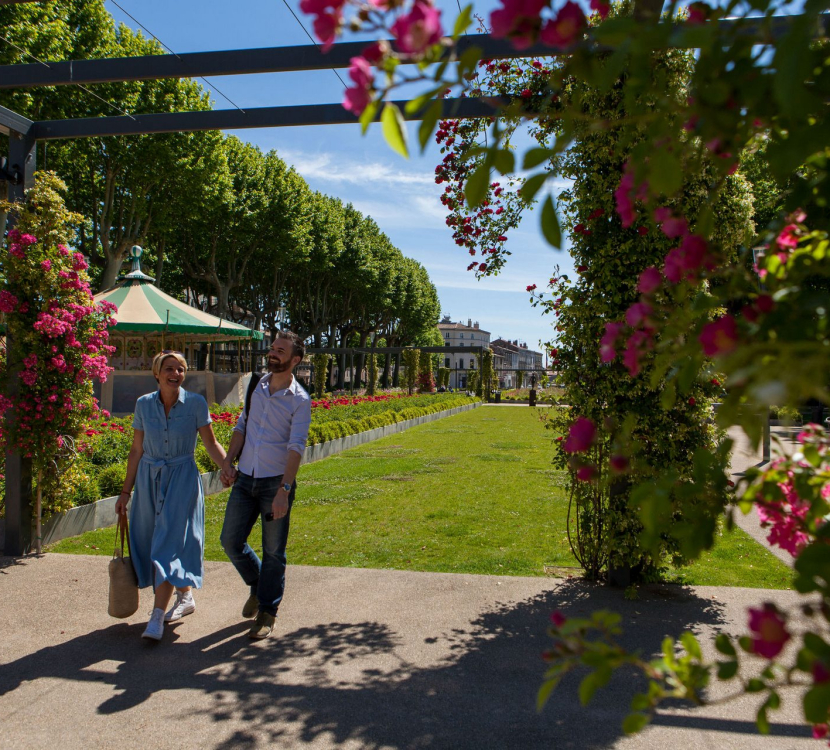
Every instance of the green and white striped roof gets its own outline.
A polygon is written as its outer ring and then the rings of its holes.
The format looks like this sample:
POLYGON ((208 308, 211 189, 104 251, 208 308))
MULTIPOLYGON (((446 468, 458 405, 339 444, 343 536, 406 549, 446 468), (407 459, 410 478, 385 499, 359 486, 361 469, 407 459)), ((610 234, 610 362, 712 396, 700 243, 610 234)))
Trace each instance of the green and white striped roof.
POLYGON ((117 307, 119 311, 115 315, 117 322, 111 331, 117 333, 161 334, 166 333, 185 334, 212 339, 230 339, 247 338, 258 340, 263 338, 263 333, 199 310, 166 294, 152 284, 153 279, 141 272, 139 261, 142 249, 135 247, 131 252, 134 269, 112 288, 94 296, 96 303, 106 300, 117 307))

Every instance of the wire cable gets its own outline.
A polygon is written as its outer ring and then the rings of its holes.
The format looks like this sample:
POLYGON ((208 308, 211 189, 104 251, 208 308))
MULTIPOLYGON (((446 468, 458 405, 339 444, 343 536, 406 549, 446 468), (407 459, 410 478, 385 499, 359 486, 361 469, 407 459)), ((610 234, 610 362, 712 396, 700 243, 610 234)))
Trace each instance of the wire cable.
MULTIPOLYGON (((135 121, 135 117, 102 97, 82 84, 78 83, 73 84, 115 110, 121 114, 126 116, 135 121)), ((0 35, 0 39, 23 54, 51 70, 51 68, 48 64, 12 42, 2 35, 0 35)))
MULTIPOLYGON (((181 59, 179 55, 152 32, 115 0, 109 0, 114 5, 133 21, 163 47, 178 59, 181 59)), ((203 81, 233 106, 241 112, 245 113, 244 109, 240 107, 217 87, 217 86, 201 75, 197 77, 203 81)))
MULTIPOLYGON (((319 49, 320 46, 316 39, 311 35, 302 22, 290 6, 286 0, 282 0, 286 7, 315 46, 319 49)), ((344 87, 348 87, 339 74, 333 67, 332 71, 344 87)))

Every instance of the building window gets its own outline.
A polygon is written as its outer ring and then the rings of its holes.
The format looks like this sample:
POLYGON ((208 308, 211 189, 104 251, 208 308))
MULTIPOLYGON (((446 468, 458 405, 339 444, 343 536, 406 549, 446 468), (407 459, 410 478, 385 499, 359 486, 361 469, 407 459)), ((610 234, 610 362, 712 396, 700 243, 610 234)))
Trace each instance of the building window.
POLYGON ((445 367, 448 368, 450 367, 450 358, 448 357, 446 358, 445 359, 445 367))
POLYGON ((462 339, 464 338, 464 336, 463 332, 459 334, 459 338, 462 339))
POLYGON ((449 339, 450 335, 449 332, 445 332, 444 334, 445 338, 449 339))
POLYGON ((449 341, 446 341, 445 344, 446 347, 449 347, 451 345, 449 341))
POLYGON ((469 364, 470 369, 475 369, 475 360, 476 359, 472 358, 468 361, 470 361, 470 366, 469 364))

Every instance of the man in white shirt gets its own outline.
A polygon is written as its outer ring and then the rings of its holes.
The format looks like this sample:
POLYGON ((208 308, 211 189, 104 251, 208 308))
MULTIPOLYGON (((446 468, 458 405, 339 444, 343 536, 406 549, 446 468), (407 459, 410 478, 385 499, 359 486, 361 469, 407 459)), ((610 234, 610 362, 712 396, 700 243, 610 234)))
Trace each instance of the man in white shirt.
POLYGON ((224 483, 234 483, 226 510, 221 539, 224 550, 250 589, 250 595, 243 608, 243 617, 256 619, 249 633, 250 638, 256 640, 267 638, 272 632, 279 605, 283 598, 290 513, 296 489, 295 479, 306 444, 311 418, 311 398, 293 376, 293 370, 303 358, 305 351, 304 342, 291 331, 279 331, 271 347, 268 359, 268 372, 257 384, 247 409, 243 409, 236 425, 222 470, 224 483), (262 520, 262 562, 246 540, 259 516, 262 520), (238 469, 232 465, 239 455, 238 469))

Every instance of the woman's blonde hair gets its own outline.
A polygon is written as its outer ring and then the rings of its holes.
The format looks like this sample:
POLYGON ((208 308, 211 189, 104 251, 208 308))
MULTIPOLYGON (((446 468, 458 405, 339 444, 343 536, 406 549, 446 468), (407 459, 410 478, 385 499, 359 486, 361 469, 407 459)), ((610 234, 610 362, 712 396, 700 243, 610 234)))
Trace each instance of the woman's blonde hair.
POLYGON ((187 362, 182 353, 177 351, 164 350, 155 355, 152 364, 152 373, 157 381, 159 380, 161 369, 165 360, 168 358, 175 358, 183 367, 186 374, 188 367, 187 362))

